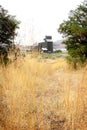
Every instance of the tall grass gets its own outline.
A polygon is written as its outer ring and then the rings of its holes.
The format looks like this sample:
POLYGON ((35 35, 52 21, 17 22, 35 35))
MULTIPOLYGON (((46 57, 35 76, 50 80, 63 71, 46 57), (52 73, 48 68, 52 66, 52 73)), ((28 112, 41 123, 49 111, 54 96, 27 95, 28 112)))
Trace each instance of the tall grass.
POLYGON ((87 119, 86 115, 87 113, 86 109, 87 107, 86 103, 87 96, 86 98, 87 90, 86 84, 87 78, 87 72, 85 67, 84 69, 74 72, 76 71, 69 71, 67 67, 67 64, 64 59, 58 58, 60 59, 50 60, 51 59, 44 60, 40 58, 31 58, 30 56, 23 59, 21 59, 7 66, 7 68, 0 67, 0 130, 54 130, 52 129, 59 130, 86 130, 86 119, 87 119))
MULTIPOLYGON (((34 129, 34 128, 36 121, 32 121, 35 119, 32 119, 31 114, 34 116, 36 112, 38 107, 36 103, 36 98, 38 89, 39 90, 41 94, 42 92, 46 86, 45 81, 46 83, 47 78, 53 74, 54 68, 50 64, 48 65, 44 62, 39 62, 35 59, 26 59, 28 60, 20 61, 15 61, 17 62, 10 65, 9 64, 7 68, 0 68, 1 72, 0 73, 0 82, 1 92, 3 89, 4 94, 2 95, 0 95, 4 103, 2 107, 2 103, 0 107, 1 108, 0 112, 2 113, 1 120, 1 125, 6 128, 4 129, 10 130, 10 129, 14 130, 15 129, 19 129, 17 130, 24 129, 21 127, 24 127, 30 129, 34 129), (2 112, 3 109, 8 109, 7 114, 6 112, 2 112), (4 105, 7 105, 8 108, 4 108, 4 105), (4 124, 2 122, 3 120, 4 124)), ((40 103, 40 105, 39 108, 41 105, 40 103)), ((35 116, 34 118, 36 118, 35 116)))

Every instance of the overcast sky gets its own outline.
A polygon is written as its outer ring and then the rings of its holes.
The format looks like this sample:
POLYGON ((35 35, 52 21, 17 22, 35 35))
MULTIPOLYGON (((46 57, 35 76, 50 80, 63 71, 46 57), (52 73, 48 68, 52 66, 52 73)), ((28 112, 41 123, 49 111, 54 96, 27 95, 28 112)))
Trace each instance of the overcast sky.
POLYGON ((58 28, 60 23, 67 19, 70 10, 74 10, 77 6, 83 2, 83 0, 0 0, 0 5, 9 11, 9 14, 14 15, 16 15, 16 19, 20 21, 21 21, 20 27, 17 40, 18 43, 30 45, 31 44, 34 42, 38 42, 43 40, 46 34, 47 35, 51 35, 53 37, 53 41, 60 40, 62 37, 57 31, 58 28))

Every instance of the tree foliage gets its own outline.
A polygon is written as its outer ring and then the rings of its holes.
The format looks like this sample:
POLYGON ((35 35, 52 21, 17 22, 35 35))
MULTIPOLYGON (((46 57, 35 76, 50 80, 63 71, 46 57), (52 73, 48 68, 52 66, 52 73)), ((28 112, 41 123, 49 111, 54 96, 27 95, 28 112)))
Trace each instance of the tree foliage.
POLYGON ((13 42, 16 35, 17 35, 16 30, 18 27, 19 23, 15 18, 15 16, 9 15, 7 10, 5 10, 1 5, 0 8, 0 56, 4 62, 6 64, 8 60, 8 54, 9 50, 14 44, 14 42, 13 42))
POLYGON ((75 59, 75 61, 79 61, 83 62, 86 61, 87 57, 87 1, 85 1, 79 5, 75 10, 71 10, 69 16, 68 15, 68 20, 64 21, 62 21, 64 22, 60 24, 58 31, 63 34, 64 39, 65 38, 63 42, 65 45, 66 43, 66 47, 68 51, 68 52, 72 59, 75 59))

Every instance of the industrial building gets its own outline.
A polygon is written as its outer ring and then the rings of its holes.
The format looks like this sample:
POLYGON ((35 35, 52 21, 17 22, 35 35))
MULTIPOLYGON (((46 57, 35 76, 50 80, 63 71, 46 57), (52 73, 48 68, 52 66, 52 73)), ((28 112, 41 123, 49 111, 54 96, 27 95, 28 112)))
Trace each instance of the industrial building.
POLYGON ((44 52, 53 53, 53 45, 52 36, 45 36, 44 40, 45 41, 38 44, 39 50, 44 52))

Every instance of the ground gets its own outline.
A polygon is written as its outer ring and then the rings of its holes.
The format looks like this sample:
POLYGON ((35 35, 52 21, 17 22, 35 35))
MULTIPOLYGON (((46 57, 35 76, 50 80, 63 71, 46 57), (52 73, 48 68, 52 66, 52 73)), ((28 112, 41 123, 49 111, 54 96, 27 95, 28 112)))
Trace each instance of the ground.
POLYGON ((1 78, 0 84, 1 88, 0 93, 1 91, 0 104, 0 113, 1 111, 0 120, 0 130, 86 130, 87 128, 87 88, 86 84, 87 80, 87 67, 81 68, 77 70, 75 70, 71 69, 64 58, 48 59, 50 58, 44 59, 42 59, 39 55, 39 59, 33 56, 29 56, 24 59, 24 57, 19 63, 19 59, 17 62, 11 64, 6 68, 2 68, 1 66, 0 73, 0 80, 1 78))

